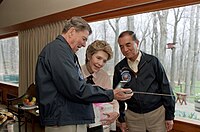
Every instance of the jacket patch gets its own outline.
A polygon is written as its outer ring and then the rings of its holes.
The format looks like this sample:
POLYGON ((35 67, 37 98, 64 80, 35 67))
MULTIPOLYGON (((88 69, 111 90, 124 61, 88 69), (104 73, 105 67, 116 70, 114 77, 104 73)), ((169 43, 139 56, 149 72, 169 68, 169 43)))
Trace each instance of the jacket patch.
POLYGON ((125 70, 121 72, 121 75, 122 81, 130 82, 131 78, 130 71, 126 70, 125 70))

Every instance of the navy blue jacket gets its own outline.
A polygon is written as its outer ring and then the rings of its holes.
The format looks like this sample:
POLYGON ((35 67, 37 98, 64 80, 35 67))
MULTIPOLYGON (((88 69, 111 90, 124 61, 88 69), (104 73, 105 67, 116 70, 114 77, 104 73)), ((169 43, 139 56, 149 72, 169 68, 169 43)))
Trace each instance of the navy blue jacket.
POLYGON ((114 96, 112 90, 105 90, 97 86, 93 86, 85 82, 81 73, 77 58, 64 38, 60 34, 55 40, 46 45, 40 54, 38 58, 35 77, 38 100, 39 104, 40 116, 41 124, 46 126, 55 125, 61 126, 66 125, 85 124, 94 123, 94 113, 93 111, 92 102, 109 102, 113 100, 114 96))
POLYGON ((134 91, 155 93, 173 95, 171 96, 161 96, 151 95, 139 94, 135 93, 132 97, 132 98, 124 102, 123 101, 119 101, 120 107, 120 116, 119 120, 120 122, 124 122, 124 113, 125 105, 124 103, 126 102, 128 107, 127 108, 132 111, 138 113, 146 113, 152 111, 156 109, 162 105, 165 107, 165 116, 166 120, 173 120, 174 118, 175 106, 175 98, 173 92, 166 75, 164 68, 156 57, 142 52, 141 60, 140 61, 138 67, 138 72, 136 73, 129 67, 127 62, 127 58, 125 58, 121 61, 115 66, 113 81, 113 88, 117 87, 118 83, 122 80, 127 80, 128 82, 124 86, 130 88, 134 91))

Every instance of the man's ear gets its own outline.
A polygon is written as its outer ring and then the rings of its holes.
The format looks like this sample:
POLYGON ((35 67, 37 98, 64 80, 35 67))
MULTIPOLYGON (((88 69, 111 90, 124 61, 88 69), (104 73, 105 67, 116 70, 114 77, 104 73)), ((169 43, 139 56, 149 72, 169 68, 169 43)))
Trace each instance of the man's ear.
POLYGON ((139 41, 137 40, 135 40, 135 42, 137 45, 138 47, 139 45, 139 41))
POLYGON ((74 29, 76 28, 72 27, 68 30, 69 36, 72 36, 76 30, 74 29))

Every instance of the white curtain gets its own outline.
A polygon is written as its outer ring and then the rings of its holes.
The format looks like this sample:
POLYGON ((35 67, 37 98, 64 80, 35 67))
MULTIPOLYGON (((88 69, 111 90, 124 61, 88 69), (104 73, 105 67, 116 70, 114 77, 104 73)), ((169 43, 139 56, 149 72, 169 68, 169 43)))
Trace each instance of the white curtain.
POLYGON ((20 96, 25 93, 28 87, 31 83, 35 82, 35 70, 37 59, 38 56, 40 52, 45 45, 53 40, 62 32, 64 25, 64 21, 58 21, 60 22, 53 23, 46 25, 30 29, 22 31, 19 31, 18 35, 19 37, 19 91, 18 89, 19 96, 20 96))

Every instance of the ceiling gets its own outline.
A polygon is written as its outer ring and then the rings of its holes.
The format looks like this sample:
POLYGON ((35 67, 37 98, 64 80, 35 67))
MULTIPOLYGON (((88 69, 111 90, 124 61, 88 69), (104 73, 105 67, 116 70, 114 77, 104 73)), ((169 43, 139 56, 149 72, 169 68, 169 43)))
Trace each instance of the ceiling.
POLYGON ((100 0, 0 0, 0 20, 1 18, 0 24, 0 28, 5 27, 6 27, 20 23, 38 18, 49 15, 53 14, 70 9, 84 5, 85 5, 99 1, 102 1, 100 0))

